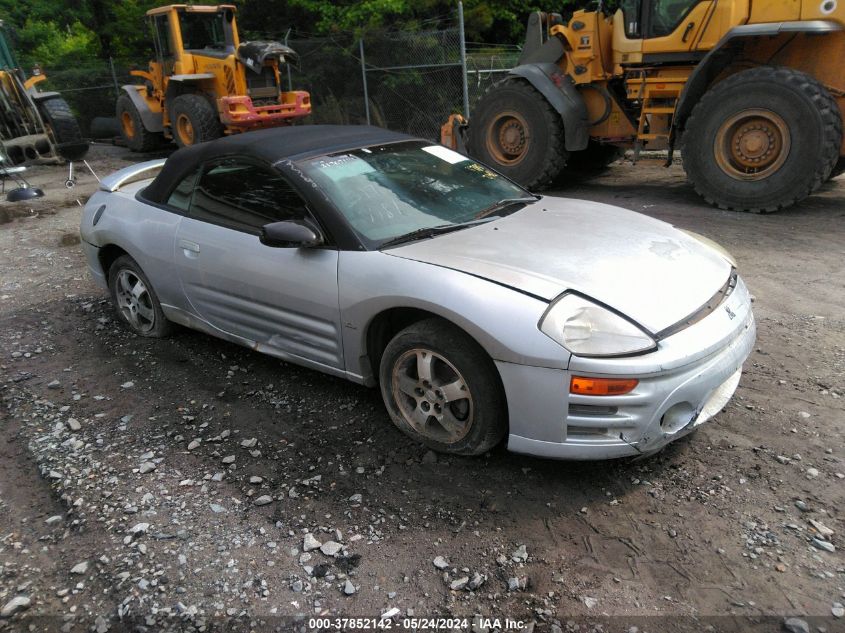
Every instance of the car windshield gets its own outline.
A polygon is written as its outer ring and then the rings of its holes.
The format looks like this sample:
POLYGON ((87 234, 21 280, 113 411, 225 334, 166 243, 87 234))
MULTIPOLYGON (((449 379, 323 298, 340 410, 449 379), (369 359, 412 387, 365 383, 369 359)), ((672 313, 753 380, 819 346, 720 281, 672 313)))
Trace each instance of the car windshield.
POLYGON ((328 196, 368 247, 372 248, 400 241, 404 238, 427 237, 427 229, 454 230, 477 223, 483 218, 502 215, 536 199, 530 193, 479 163, 442 146, 411 141, 370 147, 307 160, 299 164, 302 169, 328 196))

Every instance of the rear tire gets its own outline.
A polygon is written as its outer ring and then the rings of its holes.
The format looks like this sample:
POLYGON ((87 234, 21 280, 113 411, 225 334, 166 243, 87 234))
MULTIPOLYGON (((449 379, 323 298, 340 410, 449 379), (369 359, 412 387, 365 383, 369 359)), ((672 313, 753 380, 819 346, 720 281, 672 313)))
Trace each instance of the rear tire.
POLYGON ((120 133, 126 146, 133 152, 147 152, 155 150, 163 142, 163 136, 159 133, 152 132, 146 129, 139 112, 129 96, 123 93, 117 98, 116 109, 116 115, 120 129, 120 133))
POLYGON ((789 68, 759 67, 738 73, 722 81, 709 90, 693 110, 682 138, 683 163, 689 179, 697 191, 705 200, 723 209, 765 213, 788 207, 804 199, 820 187, 829 177, 838 159, 842 138, 842 120, 836 101, 822 84, 809 75, 789 68))
POLYGON ((137 335, 153 338, 163 338, 170 334, 172 325, 165 317, 158 298, 149 280, 134 259, 128 255, 123 255, 115 260, 108 270, 108 281, 112 302, 120 319, 137 335))
POLYGON ((58 146, 57 151, 62 158, 69 161, 80 160, 87 154, 89 146, 82 134, 79 124, 68 103, 61 97, 55 96, 37 102, 39 111, 46 125, 48 125, 58 146))
POLYGON ((211 104, 205 97, 195 94, 183 94, 173 99, 170 108, 170 115, 173 138, 179 147, 185 147, 216 139, 223 135, 223 129, 217 112, 211 104))
POLYGON ((480 455, 495 447, 507 433, 507 410, 500 379, 491 359, 478 344, 456 327, 440 319, 433 318, 414 323, 397 334, 387 345, 381 359, 379 372, 381 393, 392 422, 406 435, 438 451, 461 455, 480 455))
POLYGON ((471 156, 490 166, 529 189, 540 189, 550 184, 566 165, 568 154, 565 148, 563 124, 559 115, 539 92, 521 78, 509 77, 492 86, 481 98, 476 108, 469 130, 468 150, 471 156))

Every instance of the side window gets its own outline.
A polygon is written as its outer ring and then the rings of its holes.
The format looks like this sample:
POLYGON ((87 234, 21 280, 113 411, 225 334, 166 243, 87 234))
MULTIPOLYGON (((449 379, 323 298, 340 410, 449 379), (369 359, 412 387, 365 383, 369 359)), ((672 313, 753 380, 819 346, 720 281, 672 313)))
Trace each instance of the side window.
POLYGON ((675 31, 683 19, 695 5, 699 4, 700 0, 654 0, 652 4, 650 20, 649 37, 660 37, 668 35, 675 31))
POLYGON ((179 183, 170 195, 167 201, 167 205, 186 212, 188 211, 192 193, 199 173, 199 169, 195 169, 179 183))
POLYGON ((640 15, 642 0, 621 0, 619 7, 623 12, 625 27, 625 34, 628 39, 639 39, 642 35, 640 25, 640 15))
POLYGON ((255 233, 265 224, 286 220, 303 220, 309 215, 305 202, 280 173, 273 169, 237 158, 227 158, 206 166, 194 190, 189 212, 190 217, 244 231, 255 233))
POLYGON ((171 37, 167 15, 159 15, 151 17, 151 23, 153 32, 153 36, 157 54, 162 58, 166 59, 173 56, 173 48, 171 44, 171 37))

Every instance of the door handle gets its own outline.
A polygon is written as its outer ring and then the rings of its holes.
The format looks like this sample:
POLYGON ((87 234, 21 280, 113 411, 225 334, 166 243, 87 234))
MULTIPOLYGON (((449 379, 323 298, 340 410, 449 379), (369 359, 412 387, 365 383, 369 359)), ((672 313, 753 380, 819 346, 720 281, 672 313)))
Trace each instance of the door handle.
POLYGON ((179 242, 179 246, 185 253, 185 254, 190 256, 189 253, 195 254, 199 254, 200 250, 200 244, 187 240, 181 239, 179 242))
POLYGON ((688 39, 690 34, 694 28, 695 24, 694 22, 691 22, 687 24, 686 28, 682 37, 682 43, 686 43, 688 39))

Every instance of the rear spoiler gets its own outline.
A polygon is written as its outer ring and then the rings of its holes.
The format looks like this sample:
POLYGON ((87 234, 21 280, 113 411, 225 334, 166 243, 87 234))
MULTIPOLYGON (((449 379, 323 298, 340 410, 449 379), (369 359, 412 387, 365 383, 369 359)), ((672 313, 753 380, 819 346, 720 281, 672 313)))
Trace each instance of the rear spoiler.
POLYGON ((102 179, 99 186, 100 190, 108 192, 116 192, 125 184, 155 177, 167 159, 157 159, 136 164, 117 171, 102 179))

